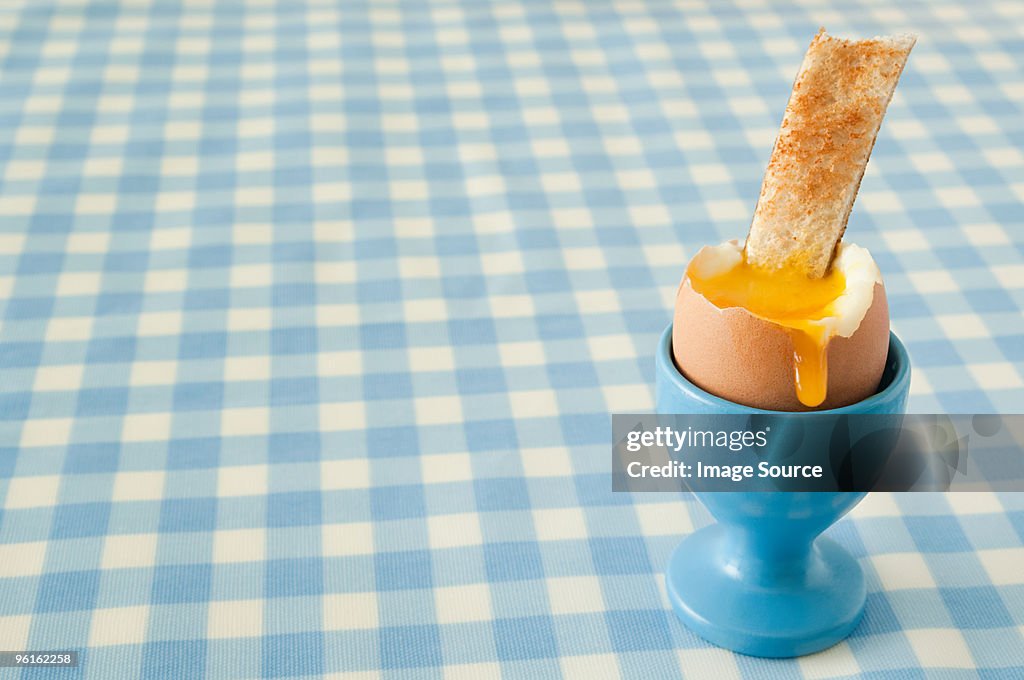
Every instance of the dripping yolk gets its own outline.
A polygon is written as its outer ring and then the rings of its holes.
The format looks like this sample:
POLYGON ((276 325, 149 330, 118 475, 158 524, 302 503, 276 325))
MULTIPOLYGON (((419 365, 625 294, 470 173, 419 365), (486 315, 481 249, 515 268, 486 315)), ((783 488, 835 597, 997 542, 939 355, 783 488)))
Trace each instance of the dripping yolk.
POLYGON ((800 402, 809 407, 819 406, 826 398, 828 378, 826 351, 829 338, 825 324, 816 323, 833 315, 833 302, 845 291, 846 281, 842 273, 834 268, 823 279, 811 279, 799 272, 766 270, 749 265, 745 260, 732 269, 706 278, 699 278, 691 265, 687 273, 693 289, 719 308, 741 307, 758 317, 786 328, 790 334, 794 350, 794 376, 796 393, 800 402))

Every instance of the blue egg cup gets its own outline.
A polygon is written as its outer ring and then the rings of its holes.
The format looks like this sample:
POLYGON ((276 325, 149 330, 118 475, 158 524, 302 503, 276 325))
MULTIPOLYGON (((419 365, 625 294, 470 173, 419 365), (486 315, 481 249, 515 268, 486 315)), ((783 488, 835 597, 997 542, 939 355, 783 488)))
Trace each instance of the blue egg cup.
MULTIPOLYGON (((826 649, 848 636, 858 624, 865 608, 866 592, 863 574, 855 558, 837 543, 819 535, 862 500, 866 492, 694 492, 698 499, 719 522, 688 535, 673 551, 666 572, 666 588, 674 610, 682 622, 706 640, 739 653, 762 657, 796 657, 826 649)), ((691 384, 676 368, 671 353, 672 325, 661 336, 656 359, 657 412, 664 414, 782 413, 748 407, 716 397, 691 384)), ((890 334, 888 357, 878 393, 851 406, 816 413, 847 414, 903 414, 910 382, 910 363, 906 350, 895 334, 890 334)))

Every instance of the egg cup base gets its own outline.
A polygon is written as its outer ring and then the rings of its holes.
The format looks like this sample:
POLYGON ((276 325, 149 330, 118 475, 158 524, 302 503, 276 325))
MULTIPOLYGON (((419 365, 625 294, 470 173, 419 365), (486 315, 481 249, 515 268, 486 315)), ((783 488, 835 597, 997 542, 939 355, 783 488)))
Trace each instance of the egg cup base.
POLYGON ((671 556, 666 573, 666 590, 675 613, 686 626, 711 643, 749 656, 787 658, 810 654, 829 648, 846 638, 857 626, 864 612, 866 591, 863 574, 855 559, 834 541, 825 537, 817 538, 809 552, 802 578, 775 578, 767 583, 758 578, 743 576, 733 567, 735 555, 729 551, 728 528, 717 523, 697 531, 678 545, 671 556))

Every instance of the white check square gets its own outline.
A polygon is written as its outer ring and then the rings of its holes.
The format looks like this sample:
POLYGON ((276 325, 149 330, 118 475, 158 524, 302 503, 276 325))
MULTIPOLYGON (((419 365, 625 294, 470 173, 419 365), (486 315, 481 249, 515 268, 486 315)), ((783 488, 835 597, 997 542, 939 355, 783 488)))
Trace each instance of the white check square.
POLYGON ((95 647, 140 644, 146 640, 147 626, 149 614, 149 607, 145 605, 103 609, 93 611, 89 634, 89 647, 95 647))
POLYGON ((550 577, 546 581, 549 602, 552 614, 572 614, 604 611, 606 607, 600 584, 600 579, 595 576, 550 577))
POLYGON ((242 638, 259 638, 263 631, 263 601, 258 599, 244 600, 213 601, 209 604, 207 624, 207 636, 213 639, 242 638))
POLYGON ((165 479, 165 473, 162 469, 153 471, 122 471, 115 474, 112 496, 112 500, 116 502, 125 501, 153 501, 162 499, 165 479))
POLYGON ((321 534, 322 549, 325 556, 369 555, 375 552, 373 524, 369 522, 354 522, 350 523, 330 524, 324 525, 321 534))
POLYGON ((26 615, 4 616, 0 616, 0 646, 5 650, 24 650, 28 648, 29 633, 33 615, 27 614, 26 615))
POLYGON ((354 592, 352 593, 336 593, 328 594, 323 597, 323 622, 325 630, 368 630, 378 628, 378 607, 376 594, 371 592, 354 592))
POLYGON ((213 533, 213 563, 218 564, 244 562, 261 562, 265 557, 266 531, 261 528, 252 528, 248 529, 218 530, 213 533))
POLYGON ((268 466, 264 464, 256 464, 252 465, 232 466, 221 466, 218 471, 217 486, 217 497, 259 496, 266 495, 268 488, 268 466))
POLYGON ((543 447, 539 448, 521 449, 520 453, 524 475, 529 478, 536 477, 567 477, 572 475, 573 469, 569 449, 562 447, 543 447))
POLYGON ((221 436, 239 436, 264 435, 269 432, 269 409, 265 407, 256 407, 240 408, 226 408, 221 413, 221 436))
POLYGON ((488 621, 493 618, 491 597, 489 585, 484 583, 434 588, 434 596, 437 622, 441 624, 460 623, 478 621, 488 621))
POLYGON ((465 513, 461 514, 439 515, 427 517, 428 539, 431 549, 439 549, 480 545, 483 541, 478 516, 474 513, 465 513))
POLYGON ((84 369, 83 365, 68 364, 70 365, 42 366, 37 369, 33 389, 38 392, 57 391, 75 391, 81 387, 84 369))
POLYGON ((571 656, 562 656, 559 660, 563 677, 572 678, 587 678, 587 680, 619 680, 621 676, 619 662, 616 654, 591 654, 571 656))
POLYGON ((904 631, 921 667, 926 668, 959 669, 975 669, 976 665, 963 636, 960 631, 953 629, 918 629, 904 631))
POLYGON ((1024 584, 1024 547, 1008 547, 997 549, 981 550, 977 554, 979 560, 982 564, 993 586, 1011 586, 1024 584))
POLYGON ((370 487, 370 468, 369 461, 365 458, 356 458, 340 460, 325 460, 320 463, 320 471, 321 487, 326 490, 353 489, 364 489, 370 487))
POLYGON ((47 546, 46 541, 0 544, 0 577, 9 578, 28 576, 38 576, 43 573, 44 562, 47 546))
POLYGON ((101 569, 138 568, 149 568, 155 565, 158 538, 157 534, 110 534, 105 538, 101 562, 101 569))
POLYGON ((577 507, 569 507, 567 508, 548 508, 536 509, 532 512, 537 539, 541 541, 576 540, 586 539, 589 535, 583 511, 577 507))
POLYGON ((34 476, 15 476, 8 481, 4 507, 9 510, 55 506, 60 485, 60 477, 56 475, 36 475, 34 476))
POLYGON ((875 555, 870 558, 872 564, 884 589, 888 591, 918 588, 932 588, 936 586, 932 573, 922 555, 916 552, 875 555))
POLYGON ((138 413, 136 414, 128 414, 124 417, 121 435, 122 440, 127 442, 165 440, 169 437, 172 413, 138 413))
POLYGON ((468 481, 473 478, 471 459, 469 453, 450 453, 448 454, 427 454, 419 457, 422 480, 424 484, 432 484, 450 482, 468 481))

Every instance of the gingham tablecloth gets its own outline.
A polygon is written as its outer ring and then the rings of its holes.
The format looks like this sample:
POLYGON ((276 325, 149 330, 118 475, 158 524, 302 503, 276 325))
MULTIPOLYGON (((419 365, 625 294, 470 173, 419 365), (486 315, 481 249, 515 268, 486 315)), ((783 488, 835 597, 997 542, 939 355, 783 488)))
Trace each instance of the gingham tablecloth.
POLYGON ((744 235, 793 76, 817 26, 854 37, 912 29, 921 35, 888 114, 847 233, 872 250, 886 277, 894 325, 914 356, 912 411, 1019 412, 1024 404, 1024 4, 1007 2, 671 2, 412 1, 371 3, 7 2, 0 18, 0 650, 80 650, 79 671, 0 670, 2 677, 162 678, 327 676, 345 678, 602 678, 1023 677, 1024 666, 1024 499, 1013 495, 873 496, 830 533, 862 560, 870 590, 866 617, 850 640, 817 657, 763 661, 712 648, 680 625, 667 607, 660 573, 674 544, 710 517, 682 495, 611 493, 609 413, 652 409, 653 354, 685 262, 701 244, 744 235))

